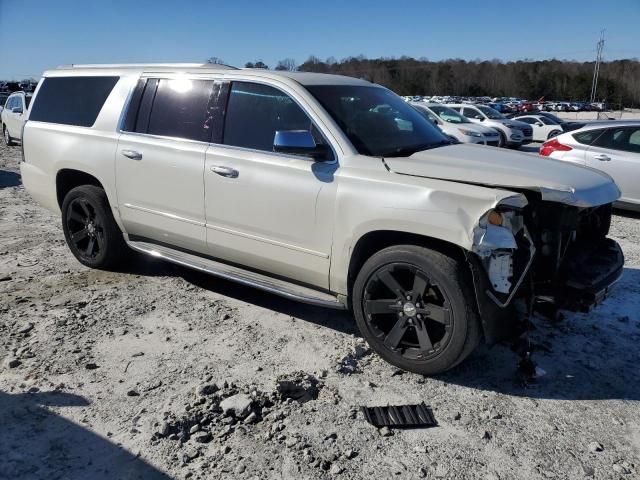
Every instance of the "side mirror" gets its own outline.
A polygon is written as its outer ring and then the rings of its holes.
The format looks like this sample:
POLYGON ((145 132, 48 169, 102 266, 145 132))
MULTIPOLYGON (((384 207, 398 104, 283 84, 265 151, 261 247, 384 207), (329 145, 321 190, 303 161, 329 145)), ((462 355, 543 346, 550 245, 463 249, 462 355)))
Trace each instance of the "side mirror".
POLYGON ((273 143, 273 152, 309 156, 319 161, 325 160, 329 151, 326 145, 317 144, 311 132, 304 130, 285 130, 281 131, 276 131, 273 143))
POLYGON ((544 125, 540 122, 536 122, 535 125, 538 126, 542 127, 544 125))
POLYGON ((23 112, 23 111, 22 107, 15 107, 11 109, 11 112, 14 113, 22 114, 23 112))

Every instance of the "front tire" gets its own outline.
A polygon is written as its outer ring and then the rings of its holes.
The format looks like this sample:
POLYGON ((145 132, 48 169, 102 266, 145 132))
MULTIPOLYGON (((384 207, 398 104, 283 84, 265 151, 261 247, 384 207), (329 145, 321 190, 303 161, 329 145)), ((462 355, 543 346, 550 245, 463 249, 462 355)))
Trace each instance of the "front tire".
POLYGON ((464 360, 478 345, 481 336, 478 318, 473 307, 474 301, 464 267, 454 259, 438 252, 422 247, 410 245, 388 247, 375 254, 365 262, 356 279, 353 289, 353 308, 356 321, 362 334, 374 351, 390 363, 405 370, 425 375, 433 375, 446 371, 464 360))
POLYGON ((92 185, 83 185, 72 189, 65 197, 62 206, 62 219, 63 229, 66 241, 71 251, 79 262, 88 267, 100 269, 111 269, 117 266, 123 259, 127 252, 127 247, 122 234, 114 218, 105 192, 102 188, 92 185))
POLYGON ((501 148, 506 147, 506 138, 505 134, 501 131, 498 131, 499 135, 499 139, 498 146, 499 147, 501 148))
POLYGON ((9 147, 9 146, 13 146, 16 144, 15 142, 10 135, 8 130, 6 126, 4 124, 3 126, 3 137, 5 145, 9 147))

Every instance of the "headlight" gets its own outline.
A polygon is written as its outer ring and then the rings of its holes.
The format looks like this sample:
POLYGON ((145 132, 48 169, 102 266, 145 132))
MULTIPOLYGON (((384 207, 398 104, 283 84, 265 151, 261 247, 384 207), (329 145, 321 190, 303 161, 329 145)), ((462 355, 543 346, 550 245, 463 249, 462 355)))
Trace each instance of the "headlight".
POLYGON ((482 134, 478 132, 473 131, 460 128, 458 130, 464 135, 474 137, 482 137, 482 134))

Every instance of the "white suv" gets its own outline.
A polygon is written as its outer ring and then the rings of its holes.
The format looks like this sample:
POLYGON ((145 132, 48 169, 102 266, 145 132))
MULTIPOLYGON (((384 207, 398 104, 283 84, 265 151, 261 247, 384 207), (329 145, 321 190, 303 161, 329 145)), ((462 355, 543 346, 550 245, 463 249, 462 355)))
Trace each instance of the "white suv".
POLYGON ((416 102, 412 102, 411 105, 424 115, 446 134, 463 143, 481 144, 491 146, 498 146, 500 142, 500 138, 498 132, 494 129, 473 123, 458 112, 446 106, 436 103, 416 102))
POLYGON ((544 300, 566 308, 587 308, 600 301, 624 268, 620 246, 606 237, 613 203, 620 194, 610 177, 590 169, 552 160, 532 162, 529 154, 451 143, 435 126, 391 91, 363 80, 332 75, 229 68, 213 65, 151 65, 103 66, 65 67, 46 72, 36 91, 24 131, 22 173, 24 186, 39 203, 61 214, 64 235, 72 253, 86 267, 110 268, 123 260, 130 249, 294 299, 326 307, 351 310, 364 337, 383 358, 404 369, 429 375, 447 370, 468 357, 483 336, 490 343, 516 333, 519 321, 544 300))
POLYGON ((499 146, 517 147, 531 142, 533 132, 531 126, 525 123, 509 119, 490 107, 483 105, 455 104, 449 104, 448 106, 458 111, 464 116, 470 120, 495 129, 499 132, 500 136, 499 146))
POLYGON ((15 92, 8 97, 4 106, 0 114, 0 127, 2 131, 4 141, 7 146, 15 145, 15 142, 21 140, 22 128, 27 117, 27 111, 29 107, 32 96, 30 93, 20 92, 15 92))

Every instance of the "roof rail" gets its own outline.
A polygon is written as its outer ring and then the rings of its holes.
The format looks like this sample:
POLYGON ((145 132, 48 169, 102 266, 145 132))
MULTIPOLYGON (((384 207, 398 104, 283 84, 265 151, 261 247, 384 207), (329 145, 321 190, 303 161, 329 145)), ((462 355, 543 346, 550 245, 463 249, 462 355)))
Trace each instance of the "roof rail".
POLYGON ((57 69, 91 68, 103 68, 107 69, 112 68, 151 68, 178 67, 187 68, 208 67, 230 69, 238 69, 236 67, 220 64, 198 63, 140 63, 138 64, 66 64, 58 66, 57 69))

